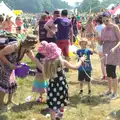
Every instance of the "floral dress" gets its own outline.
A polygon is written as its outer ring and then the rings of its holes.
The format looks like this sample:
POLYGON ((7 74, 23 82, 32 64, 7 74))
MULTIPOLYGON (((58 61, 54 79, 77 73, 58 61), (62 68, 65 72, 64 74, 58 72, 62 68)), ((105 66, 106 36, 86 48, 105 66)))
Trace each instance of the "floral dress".
POLYGON ((54 77, 54 78, 49 80, 49 83, 47 97, 48 95, 47 99, 47 103, 50 109, 56 110, 55 111, 60 109, 61 108, 62 108, 67 105, 68 95, 68 86, 66 80, 66 78, 63 71, 61 67, 58 67, 57 73, 54 77))
MULTIPOLYGON (((11 94, 15 92, 17 88, 17 85, 15 81, 15 75, 14 70, 12 70, 9 66, 9 65, 4 64, 1 60, 0 62, 0 91, 4 92, 5 93, 11 94)), ((18 60, 19 61, 23 58, 23 54, 21 57, 20 53, 20 49, 19 52, 16 51, 11 54, 6 56, 7 60, 11 62, 12 64, 16 64, 18 60)), ((16 45, 14 46, 18 46, 17 41, 16 43, 12 43, 16 45)))

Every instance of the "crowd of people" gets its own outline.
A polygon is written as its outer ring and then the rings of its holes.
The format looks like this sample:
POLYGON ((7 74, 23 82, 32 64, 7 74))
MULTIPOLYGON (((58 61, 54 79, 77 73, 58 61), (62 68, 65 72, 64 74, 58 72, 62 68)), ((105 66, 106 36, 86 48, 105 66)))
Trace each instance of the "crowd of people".
MULTIPOLYGON (((97 53, 99 56, 101 64, 101 68, 102 76, 101 80, 108 80, 108 91, 103 94, 106 96, 110 96, 110 99, 118 99, 118 81, 116 73, 116 66, 120 66, 120 47, 119 49, 120 44, 119 39, 120 41, 120 30, 118 26, 112 21, 111 15, 109 12, 105 11, 95 16, 90 16, 88 17, 85 25, 83 25, 81 19, 74 15, 70 18, 68 15, 68 10, 63 10, 61 12, 57 10, 53 12, 53 16, 49 16, 49 12, 46 12, 39 17, 39 20, 33 22, 35 30, 34 32, 35 36, 28 36, 22 41, 13 43, 8 45, 1 50, 0 51, 0 110, 6 110, 6 106, 12 102, 12 97, 14 92, 16 91, 17 85, 15 78, 14 70, 20 67, 15 65, 21 61, 25 54, 36 64, 36 68, 37 72, 34 79, 32 91, 40 94, 39 99, 38 97, 37 102, 43 102, 43 94, 47 92, 47 104, 50 111, 51 120, 58 120, 62 119, 64 108, 67 104, 68 98, 68 87, 65 72, 69 72, 69 69, 78 70, 78 79, 80 83, 80 91, 79 93, 81 97, 83 94, 83 81, 86 81, 88 84, 88 95, 92 95, 91 82, 91 76, 92 68, 90 56, 97 53), (69 46, 74 44, 76 42, 77 36, 80 36, 79 45, 78 50, 73 53, 79 58, 78 62, 74 65, 70 63, 69 50, 69 46), (32 51, 37 43, 39 47, 36 56, 32 51), (6 105, 4 103, 4 98, 5 94, 8 94, 8 101, 6 105), (37 38, 39 38, 39 43, 38 43, 37 38), (112 89, 112 84, 113 86, 113 92, 112 89)), ((11 21, 11 17, 7 16, 5 21, 3 16, 0 16, 0 28, 9 32, 12 32, 12 28, 14 25, 16 29, 16 33, 21 33, 21 28, 24 23, 20 17, 17 17, 15 23, 11 21)))

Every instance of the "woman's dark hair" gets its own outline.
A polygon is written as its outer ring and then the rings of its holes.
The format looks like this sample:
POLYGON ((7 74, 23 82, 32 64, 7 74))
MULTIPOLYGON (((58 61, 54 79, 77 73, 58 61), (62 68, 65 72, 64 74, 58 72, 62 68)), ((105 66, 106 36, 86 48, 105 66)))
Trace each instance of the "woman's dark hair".
POLYGON ((55 14, 60 14, 60 11, 59 10, 55 10, 54 13, 55 14))
POLYGON ((66 10, 62 10, 61 15, 63 16, 67 16, 68 15, 68 11, 66 10))
POLYGON ((4 18, 1 14, 0 17, 0 23, 4 21, 4 18))
POLYGON ((71 22, 73 23, 71 24, 76 24, 77 22, 77 18, 74 16, 73 15, 71 22))
POLYGON ((47 11, 44 12, 48 15, 51 14, 47 11))
POLYGON ((96 22, 100 24, 103 24, 102 16, 98 16, 96 19, 96 22))

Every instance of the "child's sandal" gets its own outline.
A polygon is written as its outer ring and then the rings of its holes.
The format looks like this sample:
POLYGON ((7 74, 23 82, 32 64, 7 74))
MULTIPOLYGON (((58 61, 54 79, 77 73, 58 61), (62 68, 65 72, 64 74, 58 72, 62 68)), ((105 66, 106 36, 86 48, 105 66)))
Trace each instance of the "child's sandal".
POLYGON ((38 103, 42 103, 43 102, 43 98, 41 97, 40 96, 37 100, 38 103))

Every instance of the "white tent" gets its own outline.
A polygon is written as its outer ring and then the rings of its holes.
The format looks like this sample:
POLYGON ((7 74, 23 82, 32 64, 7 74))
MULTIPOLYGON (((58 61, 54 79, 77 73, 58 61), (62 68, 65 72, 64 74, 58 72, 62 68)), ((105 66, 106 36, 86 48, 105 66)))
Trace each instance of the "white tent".
POLYGON ((113 8, 111 7, 115 7, 115 4, 110 4, 107 9, 109 10, 113 8))
POLYGON ((0 3, 0 12, 1 16, 3 13, 5 16, 9 15, 13 17, 11 18, 15 20, 16 16, 13 12, 13 11, 8 8, 3 1, 0 3))
POLYGON ((116 10, 117 11, 113 14, 116 15, 120 14, 120 9, 116 10))

